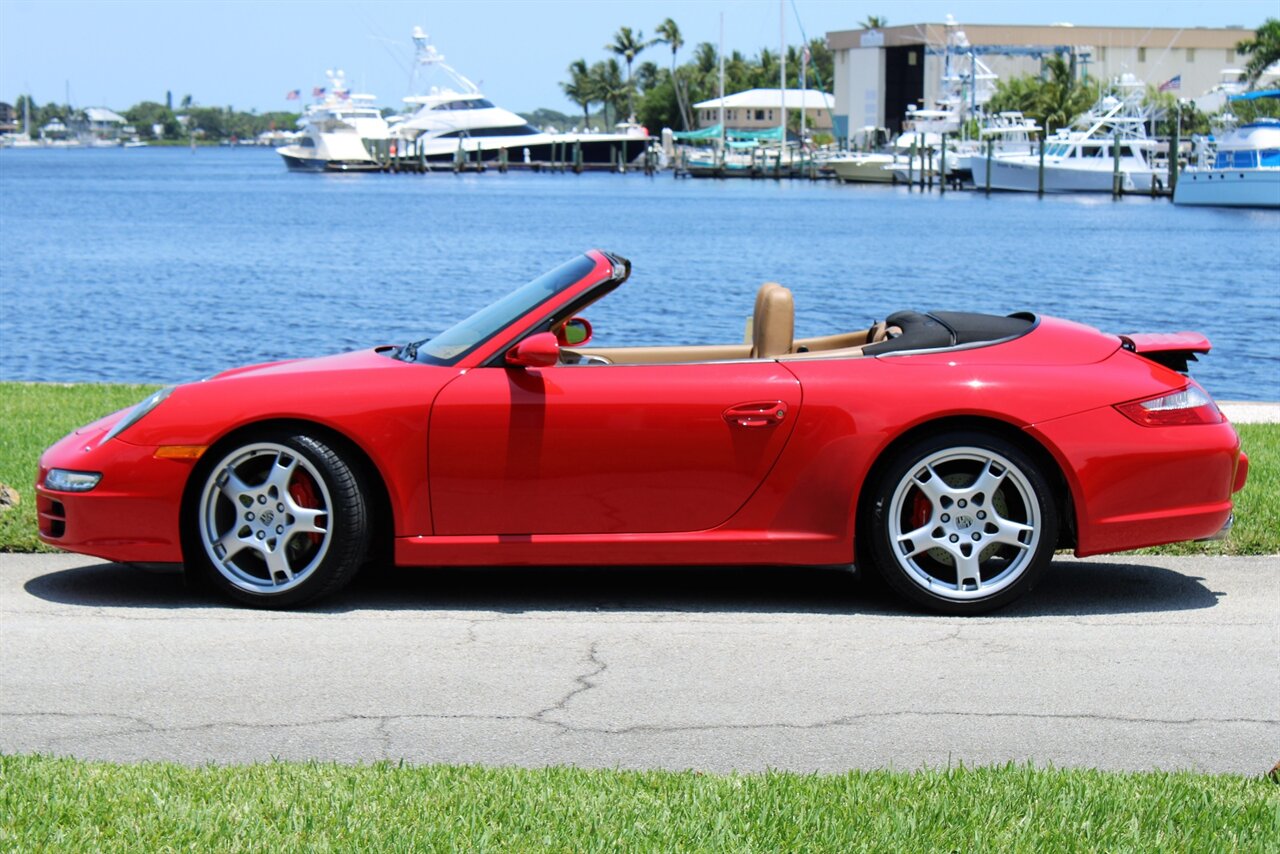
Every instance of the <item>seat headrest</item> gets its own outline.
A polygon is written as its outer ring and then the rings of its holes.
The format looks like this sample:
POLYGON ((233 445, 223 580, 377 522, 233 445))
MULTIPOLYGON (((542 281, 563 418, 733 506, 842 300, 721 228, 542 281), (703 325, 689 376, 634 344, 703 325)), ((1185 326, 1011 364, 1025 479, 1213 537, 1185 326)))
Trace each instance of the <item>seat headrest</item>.
POLYGON ((794 300, 791 290, 775 283, 767 283, 758 291, 756 309, 753 317, 752 358, 769 358, 790 353, 794 343, 794 300))

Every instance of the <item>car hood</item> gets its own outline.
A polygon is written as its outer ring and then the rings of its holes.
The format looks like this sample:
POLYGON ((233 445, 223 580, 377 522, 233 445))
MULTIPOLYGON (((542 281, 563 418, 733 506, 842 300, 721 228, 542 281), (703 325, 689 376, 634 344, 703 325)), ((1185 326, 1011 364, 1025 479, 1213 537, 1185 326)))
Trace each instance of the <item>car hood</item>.
POLYGON ((217 381, 235 378, 281 376, 295 375, 300 373, 360 370, 382 367, 390 367, 400 363, 390 357, 396 348, 388 346, 373 348, 317 357, 293 359, 262 363, 229 369, 209 377, 206 381, 217 381))

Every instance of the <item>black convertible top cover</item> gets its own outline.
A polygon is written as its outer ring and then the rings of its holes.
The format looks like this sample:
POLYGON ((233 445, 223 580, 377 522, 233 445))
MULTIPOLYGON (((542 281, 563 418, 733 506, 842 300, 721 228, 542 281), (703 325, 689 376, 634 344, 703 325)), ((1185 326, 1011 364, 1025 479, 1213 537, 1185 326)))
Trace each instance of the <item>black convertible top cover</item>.
POLYGON ((896 352, 978 344, 1015 338, 1030 330, 1035 324, 1035 316, 1028 313, 1018 313, 1003 317, 978 313, 939 311, 924 313, 909 310, 897 312, 886 318, 886 324, 902 329, 899 336, 863 348, 863 354, 872 356, 896 352))

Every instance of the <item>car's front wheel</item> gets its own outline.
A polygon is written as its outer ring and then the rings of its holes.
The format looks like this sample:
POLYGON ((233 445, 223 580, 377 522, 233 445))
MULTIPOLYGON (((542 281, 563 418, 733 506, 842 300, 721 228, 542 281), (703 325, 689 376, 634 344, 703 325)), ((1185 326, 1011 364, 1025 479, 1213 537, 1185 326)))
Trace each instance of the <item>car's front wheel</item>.
POLYGON ((868 518, 871 553, 879 573, 898 593, 931 610, 952 614, 978 614, 1001 607, 1030 591, 1051 561, 1058 535, 1058 516, 1050 484, 1034 460, 1015 445, 992 435, 974 432, 955 432, 926 439, 902 450, 884 467, 872 488, 872 502, 868 518))
POLYGON ((185 547, 189 571, 219 591, 243 603, 268 608, 291 608, 333 592, 348 582, 360 566, 369 545, 368 507, 355 470, 339 453, 315 437, 299 434, 270 434, 241 443, 216 455, 211 465, 201 467, 199 492, 187 508, 185 547))

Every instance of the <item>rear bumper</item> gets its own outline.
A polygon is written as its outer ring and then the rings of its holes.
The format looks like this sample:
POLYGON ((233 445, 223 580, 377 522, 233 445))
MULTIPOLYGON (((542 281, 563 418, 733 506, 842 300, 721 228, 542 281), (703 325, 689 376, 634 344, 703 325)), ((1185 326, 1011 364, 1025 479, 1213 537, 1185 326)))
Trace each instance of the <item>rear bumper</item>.
POLYGON ((1204 542, 1222 540, 1226 538, 1234 524, 1234 511, 1228 517, 1226 522, 1218 532, 1211 536, 1203 538, 1197 541, 1204 542))
POLYGON ((102 429, 71 434, 42 454, 35 489, 40 540, 57 548, 120 562, 175 563, 182 560, 179 530, 179 510, 183 490, 192 465, 188 462, 154 458, 155 448, 132 445, 115 438, 99 446, 102 429), (89 492, 65 492, 45 488, 46 473, 54 467, 102 472, 102 481, 89 492))
POLYGON ((1212 537, 1221 533, 1232 517, 1232 496, 1247 480, 1248 457, 1240 452, 1239 437, 1229 423, 1156 427, 1139 426, 1109 406, 1029 427, 1028 431, 1052 450, 1064 471, 1072 493, 1077 525, 1076 555, 1083 556, 1212 537))

